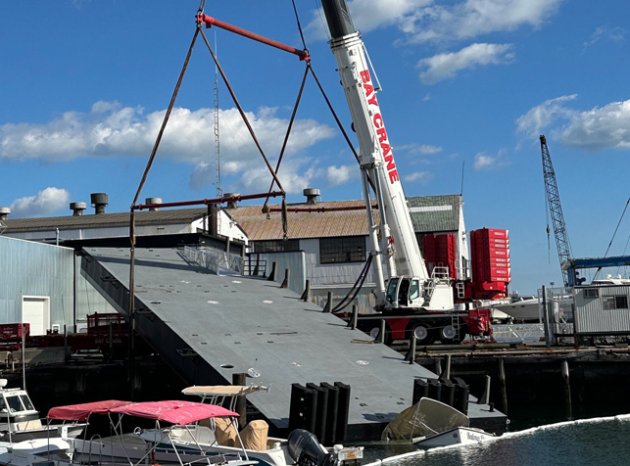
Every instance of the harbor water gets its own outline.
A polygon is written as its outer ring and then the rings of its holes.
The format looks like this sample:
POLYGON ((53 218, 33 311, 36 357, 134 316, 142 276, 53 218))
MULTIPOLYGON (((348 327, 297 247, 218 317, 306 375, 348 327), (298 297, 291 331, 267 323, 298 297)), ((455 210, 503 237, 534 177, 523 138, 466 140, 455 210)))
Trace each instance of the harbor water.
POLYGON ((383 449, 367 448, 366 455, 367 461, 400 455, 382 463, 395 466, 457 466, 461 465, 508 466, 581 466, 616 466, 630 464, 630 414, 596 418, 556 423, 504 434, 486 443, 462 447, 450 447, 434 449, 426 452, 403 453, 394 449, 383 449))

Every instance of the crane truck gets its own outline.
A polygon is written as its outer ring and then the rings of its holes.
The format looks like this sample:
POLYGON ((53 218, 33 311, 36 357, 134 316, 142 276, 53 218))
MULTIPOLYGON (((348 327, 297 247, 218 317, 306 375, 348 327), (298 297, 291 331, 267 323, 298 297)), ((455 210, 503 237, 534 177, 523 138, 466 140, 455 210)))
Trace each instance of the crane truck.
POLYGON ((447 343, 461 342, 466 334, 491 334, 490 314, 455 308, 453 289, 447 268, 437 267, 429 274, 417 241, 392 148, 378 101, 377 86, 373 79, 362 38, 354 26, 345 0, 321 0, 331 38, 330 45, 335 58, 352 120, 352 125, 359 141, 359 161, 363 192, 368 220, 370 248, 376 277, 376 314, 358 317, 358 327, 374 336, 381 330, 380 321, 385 320, 387 324, 384 341, 389 342, 395 339, 407 339, 414 335, 418 344, 428 344, 437 339, 447 343), (378 219, 371 213, 374 200, 378 206, 378 219), (383 264, 388 272, 386 281, 383 264))

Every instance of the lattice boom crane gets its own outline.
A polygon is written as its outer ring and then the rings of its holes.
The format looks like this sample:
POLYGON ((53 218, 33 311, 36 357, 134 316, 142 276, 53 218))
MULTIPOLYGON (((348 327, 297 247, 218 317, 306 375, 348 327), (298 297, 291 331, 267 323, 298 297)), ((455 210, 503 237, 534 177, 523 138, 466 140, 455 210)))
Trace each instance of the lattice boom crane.
POLYGON ((567 263, 571 260, 572 256, 568 235, 561 204, 555 171, 548 148, 545 135, 540 135, 541 150, 547 209, 551 218, 553 231, 556 243, 557 251, 562 273, 564 286, 574 286, 576 281, 575 273, 571 273, 565 268, 567 263))

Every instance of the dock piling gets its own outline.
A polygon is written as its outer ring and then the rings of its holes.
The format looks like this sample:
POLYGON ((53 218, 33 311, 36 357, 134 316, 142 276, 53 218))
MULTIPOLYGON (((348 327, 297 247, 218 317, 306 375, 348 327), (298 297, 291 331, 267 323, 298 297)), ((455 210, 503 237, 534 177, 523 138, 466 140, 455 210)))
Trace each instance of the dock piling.
POLYGON ((289 269, 285 269, 285 272, 284 279, 280 286, 282 288, 288 288, 289 276, 289 269))
POLYGON ((487 375, 486 374, 485 379, 484 390, 482 394, 479 398, 478 400, 478 404, 486 405, 489 404, 490 400, 491 378, 491 376, 487 375))
POLYGON ((352 308, 351 329, 354 330, 357 328, 358 316, 358 311, 357 306, 353 304, 352 307, 352 308))
POLYGON ((451 376, 451 355, 449 354, 446 355, 445 371, 444 376, 443 378, 446 380, 450 380, 451 376))
POLYGON ((414 364, 415 360, 416 351, 417 339, 414 333, 412 336, 410 342, 410 349, 408 358, 409 360, 409 364, 414 364))
POLYGON ((507 386, 506 381, 506 377, 504 363, 504 358, 498 358, 498 377, 499 387, 501 399, 501 411, 506 414, 508 413, 507 386))
POLYGON ((563 380, 565 407, 566 416, 568 420, 572 420, 572 404, 571 389, 570 378, 569 365, 567 360, 563 360, 561 364, 561 373, 563 380))
POLYGON ((380 343, 385 343, 386 322, 385 319, 381 319, 380 324, 379 338, 378 341, 380 343))
POLYGON ((301 294, 301 299, 306 302, 309 300, 310 292, 310 281, 307 279, 305 282, 305 288, 302 295, 301 294))
MULTIPOLYGON (((247 424, 246 413, 246 400, 244 395, 239 395, 236 402, 235 410, 239 415, 238 422, 241 429, 247 424)), ((245 386, 247 382, 246 380, 247 374, 245 373, 232 373, 232 384, 238 386, 245 386)))
POLYGON ((332 312, 332 293, 333 292, 329 291, 327 293, 327 301, 324 307, 323 312, 329 313, 332 312))

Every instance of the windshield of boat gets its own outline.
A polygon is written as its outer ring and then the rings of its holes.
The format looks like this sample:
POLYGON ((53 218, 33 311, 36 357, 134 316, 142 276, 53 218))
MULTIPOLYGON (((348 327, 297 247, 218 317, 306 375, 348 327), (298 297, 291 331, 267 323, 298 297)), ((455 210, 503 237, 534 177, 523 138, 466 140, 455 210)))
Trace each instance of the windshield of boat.
POLYGON ((34 405, 32 403, 28 395, 16 393, 17 394, 5 395, 4 399, 0 399, 0 410, 8 406, 10 413, 25 411, 35 411, 34 405))

